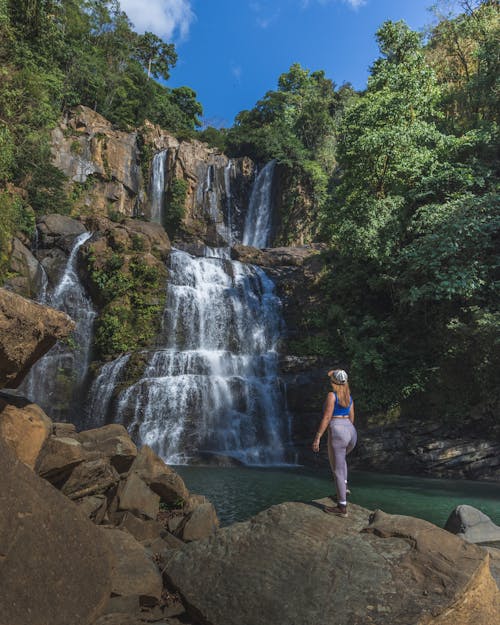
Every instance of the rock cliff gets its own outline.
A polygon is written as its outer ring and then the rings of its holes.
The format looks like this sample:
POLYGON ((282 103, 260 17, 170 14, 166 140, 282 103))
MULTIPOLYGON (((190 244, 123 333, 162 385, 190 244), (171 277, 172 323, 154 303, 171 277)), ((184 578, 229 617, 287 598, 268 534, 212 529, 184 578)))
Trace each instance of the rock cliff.
POLYGON ((53 163, 67 175, 75 201, 75 214, 84 214, 151 218, 152 172, 153 156, 163 154, 165 175, 159 190, 167 214, 171 204, 182 207, 181 224, 182 239, 197 240, 209 245, 220 245, 228 242, 224 225, 227 215, 227 202, 226 179, 232 180, 231 195, 234 229, 241 229, 243 215, 254 174, 254 163, 248 158, 229 160, 226 156, 205 144, 195 140, 181 141, 160 128, 148 123, 133 132, 125 132, 114 129, 111 123, 99 114, 83 106, 78 106, 70 111, 52 133, 53 163))

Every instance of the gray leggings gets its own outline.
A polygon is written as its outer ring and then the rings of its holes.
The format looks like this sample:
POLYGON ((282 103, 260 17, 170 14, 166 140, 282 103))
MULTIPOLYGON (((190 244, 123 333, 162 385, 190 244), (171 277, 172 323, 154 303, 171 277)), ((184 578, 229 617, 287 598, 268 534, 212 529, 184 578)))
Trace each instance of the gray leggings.
POLYGON ((357 441, 357 433, 354 426, 348 418, 343 419, 333 418, 330 422, 328 434, 328 452, 331 469, 335 479, 337 492, 338 502, 346 503, 347 464, 346 459, 346 455, 354 449, 357 441))

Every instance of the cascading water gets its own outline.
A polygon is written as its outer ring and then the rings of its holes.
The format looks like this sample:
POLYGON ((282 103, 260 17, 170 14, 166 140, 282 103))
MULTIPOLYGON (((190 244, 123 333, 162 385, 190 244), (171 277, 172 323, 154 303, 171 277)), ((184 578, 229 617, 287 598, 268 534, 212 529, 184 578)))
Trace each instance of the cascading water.
POLYGON ((252 189, 249 204, 248 211, 246 216, 242 244, 259 248, 263 248, 269 245, 270 241, 272 221, 272 211, 271 206, 273 177, 276 161, 273 160, 266 164, 258 174, 252 189))
POLYGON ((80 396, 88 370, 94 318, 96 314, 77 274, 77 255, 80 248, 92 235, 86 232, 76 238, 60 281, 50 293, 45 287, 39 297, 39 301, 69 314, 76 323, 76 328, 72 336, 71 343, 58 342, 47 354, 34 365, 20 388, 28 397, 37 403, 54 418, 65 418, 69 416, 70 409, 80 396))
MULTIPOLYGON (((285 462, 285 447, 288 436, 288 424, 282 387, 277 374, 277 346, 282 328, 279 299, 274 292, 274 285, 261 269, 230 260, 229 248, 207 248, 204 257, 194 257, 180 250, 174 250, 171 255, 166 307, 159 347, 151 353, 142 379, 119 396, 116 419, 126 424, 140 442, 150 444, 168 463, 184 463, 204 454, 219 454, 232 457, 247 464, 277 464, 285 462)), ((272 179, 272 165, 255 182, 255 186, 265 185, 269 190, 272 179)), ((203 186, 205 192, 215 192, 210 168, 203 186)), ((271 220, 260 219, 258 233, 268 241, 269 233, 262 234, 265 227, 270 228, 271 220)), ((252 196, 263 198, 271 194, 258 188, 253 191, 252 196)), ((231 198, 229 174, 226 181, 226 201, 231 198)), ((269 208, 271 202, 267 199, 265 205, 269 208)))
POLYGON ((120 403, 121 420, 132 421, 130 427, 142 442, 153 446, 169 463, 186 463, 195 452, 207 452, 231 456, 249 464, 268 464, 284 462, 283 440, 286 426, 280 413, 281 390, 277 374, 277 344, 280 334, 280 303, 274 292, 274 286, 260 269, 234 262, 212 258, 196 258, 182 251, 174 251, 172 255, 163 328, 163 347, 153 353, 142 379, 122 396, 120 403))
POLYGON ((231 180, 231 174, 233 170, 233 163, 231 158, 224 169, 224 182, 226 198, 226 237, 227 245, 231 247, 233 243, 232 220, 232 203, 231 180))
POLYGON ((112 361, 103 365, 99 374, 93 382, 89 391, 87 403, 87 417, 85 423, 87 427, 98 427, 104 424, 109 413, 117 386, 121 379, 122 374, 130 358, 130 354, 125 354, 112 361))
POLYGON ((163 223, 163 215, 165 191, 165 180, 167 157, 168 150, 164 150, 154 155, 152 162, 152 169, 150 189, 150 220, 157 223, 163 223))

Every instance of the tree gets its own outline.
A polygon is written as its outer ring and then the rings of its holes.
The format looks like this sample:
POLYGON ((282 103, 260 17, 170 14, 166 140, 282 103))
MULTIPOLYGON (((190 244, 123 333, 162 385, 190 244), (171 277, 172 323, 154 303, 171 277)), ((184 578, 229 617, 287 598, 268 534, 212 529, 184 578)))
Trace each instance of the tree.
POLYGON ((148 80, 152 74, 156 79, 161 78, 168 81, 170 69, 175 66, 178 57, 176 53, 174 44, 168 44, 152 32, 147 32, 142 35, 138 35, 136 47, 136 57, 147 70, 148 80))
POLYGON ((186 120, 186 124, 188 127, 193 129, 201 126, 201 122, 199 118, 203 113, 202 105, 196 100, 196 92, 188 87, 184 86, 182 87, 176 88, 171 91, 171 99, 175 106, 177 106, 184 115, 186 120))

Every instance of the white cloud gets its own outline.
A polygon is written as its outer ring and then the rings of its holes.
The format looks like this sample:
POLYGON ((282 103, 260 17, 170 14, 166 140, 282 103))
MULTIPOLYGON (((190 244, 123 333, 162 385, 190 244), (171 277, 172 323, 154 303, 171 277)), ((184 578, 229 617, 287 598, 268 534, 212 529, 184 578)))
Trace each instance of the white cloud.
POLYGON ((122 8, 127 14, 137 31, 141 32, 150 31, 168 40, 175 38, 184 39, 188 36, 190 25, 196 17, 192 9, 190 0, 120 0, 120 4, 122 8))
MULTIPOLYGON (((368 0, 340 0, 344 3, 349 5, 352 9, 356 10, 361 7, 367 4, 368 0)), ((319 2, 320 5, 325 5, 330 3, 335 0, 301 0, 301 4, 302 8, 307 8, 315 1, 319 2)))
POLYGON ((240 65, 232 65, 231 68, 231 73, 238 83, 239 82, 241 81, 242 73, 242 69, 240 65))
POLYGON ((345 0, 343 1, 350 5, 353 9, 357 9, 366 4, 367 2, 367 0, 345 0))
POLYGON ((253 12, 257 14, 255 19, 256 23, 259 27, 263 29, 267 29, 270 25, 278 19, 280 15, 280 9, 272 11, 272 2, 264 0, 264 2, 253 1, 249 3, 249 7, 253 12))

